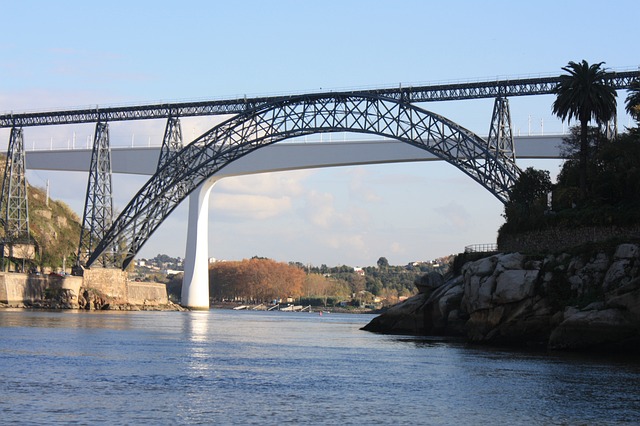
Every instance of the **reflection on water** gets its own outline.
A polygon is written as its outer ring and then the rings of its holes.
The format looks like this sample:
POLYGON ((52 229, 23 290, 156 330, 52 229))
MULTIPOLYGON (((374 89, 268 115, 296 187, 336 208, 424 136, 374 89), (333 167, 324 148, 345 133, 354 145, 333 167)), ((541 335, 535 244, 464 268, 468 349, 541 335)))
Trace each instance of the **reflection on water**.
POLYGON ((0 386, 0 407, 2 422, 40 424, 63 423, 188 424, 199 423, 270 424, 274 423, 351 424, 611 424, 636 422, 640 417, 640 364, 636 361, 470 347, 460 342, 443 339, 377 335, 359 330, 372 316, 360 315, 222 311, 196 312, 58 312, 4 310, 0 312, 0 367, 4 373, 0 386))

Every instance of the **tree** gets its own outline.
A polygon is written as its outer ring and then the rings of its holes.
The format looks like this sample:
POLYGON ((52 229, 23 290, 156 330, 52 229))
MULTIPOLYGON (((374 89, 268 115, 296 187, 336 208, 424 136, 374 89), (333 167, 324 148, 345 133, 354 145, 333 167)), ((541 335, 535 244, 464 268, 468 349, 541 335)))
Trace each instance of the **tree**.
POLYGON ((217 262, 209 266, 210 294, 216 299, 240 300, 254 302, 266 302, 274 299, 288 297, 296 297, 301 296, 306 275, 303 270, 297 267, 265 258, 254 257, 248 260, 225 262, 217 262))
POLYGON ((580 123, 580 151, 579 160, 580 182, 580 197, 585 201, 587 194, 588 130, 588 123, 593 118, 600 124, 607 122, 612 118, 616 110, 616 91, 605 81, 606 71, 602 66, 604 62, 590 65, 584 60, 579 63, 570 61, 567 66, 561 69, 569 73, 560 76, 560 80, 554 91, 556 98, 553 104, 553 113, 563 120, 577 119, 580 123))
POLYGON ((626 105, 625 110, 635 119, 640 127, 640 80, 634 80, 631 84, 628 95, 625 101, 626 105))
POLYGON ((534 218, 541 216, 547 206, 546 198, 548 193, 552 187, 549 172, 545 170, 539 170, 529 167, 521 173, 518 179, 511 190, 509 201, 505 205, 505 215, 506 220, 505 227, 517 230, 523 227, 530 227, 534 218))
POLYGON ((594 172, 593 193, 595 201, 601 205, 610 205, 625 206, 617 209, 627 217, 633 212, 638 212, 638 194, 640 194, 640 136, 626 133, 615 140, 604 144, 599 151, 594 163, 594 172))
POLYGON ((386 257, 380 257, 377 262, 377 265, 379 269, 386 269, 389 267, 389 263, 386 257))

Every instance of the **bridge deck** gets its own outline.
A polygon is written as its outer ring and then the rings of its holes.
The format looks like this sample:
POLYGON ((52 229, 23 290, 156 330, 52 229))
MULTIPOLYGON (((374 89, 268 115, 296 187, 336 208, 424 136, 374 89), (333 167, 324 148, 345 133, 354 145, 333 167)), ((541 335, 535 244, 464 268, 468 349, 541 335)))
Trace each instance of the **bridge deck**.
MULTIPOLYGON (((434 161, 441 160, 423 149, 402 142, 390 140, 336 142, 292 143, 278 143, 258 150, 233 162, 220 172, 221 177, 301 169, 405 162, 434 161)), ((91 149, 75 149, 73 150, 50 150, 26 151, 26 169, 61 171, 77 171, 88 172, 91 156, 91 149)), ((151 175, 155 173, 161 147, 140 147, 138 148, 112 148, 112 169, 113 173, 151 175)), ((552 135, 548 136, 527 136, 514 138, 517 159, 549 159, 560 158, 560 146, 563 135, 552 135)))

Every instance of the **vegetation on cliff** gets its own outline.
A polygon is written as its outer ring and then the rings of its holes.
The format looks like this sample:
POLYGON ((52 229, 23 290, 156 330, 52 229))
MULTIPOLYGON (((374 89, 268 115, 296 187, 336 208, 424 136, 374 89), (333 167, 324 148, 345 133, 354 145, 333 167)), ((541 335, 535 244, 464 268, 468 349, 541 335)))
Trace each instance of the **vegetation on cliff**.
MULTIPOLYGON (((609 138, 604 125, 615 112, 615 91, 604 83, 602 63, 590 66, 584 61, 579 64, 571 62, 563 69, 570 72, 558 87, 556 101, 553 107, 554 112, 563 119, 578 118, 581 126, 572 128, 569 136, 564 139, 564 153, 566 158, 555 184, 551 182, 548 172, 530 168, 522 172, 512 191, 510 199, 505 205, 505 223, 499 231, 498 242, 507 235, 531 231, 538 231, 556 227, 571 228, 590 226, 617 226, 626 227, 640 225, 640 132, 637 127, 609 138), (588 123, 592 117, 600 126, 589 128, 588 123)), ((639 83, 635 82, 626 100, 626 109, 636 120, 640 119, 639 83)))
MULTIPOLYGON (((45 189, 27 185, 30 238, 36 246, 36 259, 25 260, 25 269, 32 269, 36 267, 39 269, 50 268, 58 271, 65 264, 69 266, 75 263, 80 235, 81 224, 79 218, 64 202, 48 199, 45 189)), ((0 161, 0 170, 4 172, 5 166, 5 156, 1 156, 0 161)), ((22 259, 9 259, 22 267, 22 259)), ((0 227, 0 239, 4 239, 4 228, 0 227)))

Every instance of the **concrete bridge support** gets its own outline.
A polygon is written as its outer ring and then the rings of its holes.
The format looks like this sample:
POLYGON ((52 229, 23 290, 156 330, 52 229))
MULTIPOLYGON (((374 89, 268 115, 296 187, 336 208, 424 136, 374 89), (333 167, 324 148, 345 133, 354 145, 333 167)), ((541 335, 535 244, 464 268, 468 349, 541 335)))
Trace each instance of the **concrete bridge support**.
POLYGON ((208 261, 208 223, 209 197, 212 189, 218 178, 212 177, 201 184, 189 197, 189 209, 186 254, 185 253, 184 274, 181 295, 181 305, 191 309, 209 310, 209 284, 208 261))

